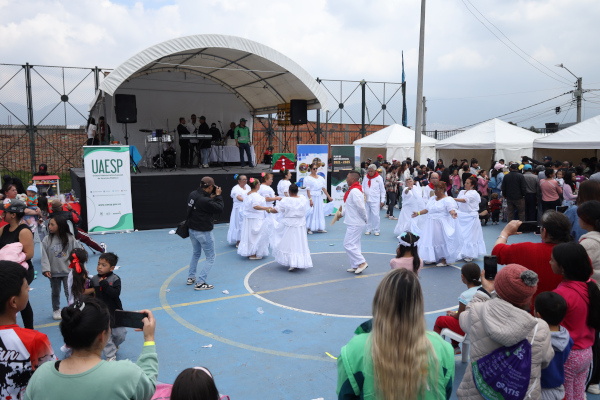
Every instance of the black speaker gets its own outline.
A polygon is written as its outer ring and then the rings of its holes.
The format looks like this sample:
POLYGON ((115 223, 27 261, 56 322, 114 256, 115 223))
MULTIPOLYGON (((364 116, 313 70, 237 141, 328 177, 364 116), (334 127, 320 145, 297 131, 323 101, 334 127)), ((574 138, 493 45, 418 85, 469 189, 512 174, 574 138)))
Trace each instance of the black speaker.
POLYGON ((301 125, 307 123, 307 100, 290 100, 290 121, 292 125, 301 125))
POLYGON ((115 109, 116 119, 118 123, 137 123, 136 95, 121 94, 115 94, 115 109))

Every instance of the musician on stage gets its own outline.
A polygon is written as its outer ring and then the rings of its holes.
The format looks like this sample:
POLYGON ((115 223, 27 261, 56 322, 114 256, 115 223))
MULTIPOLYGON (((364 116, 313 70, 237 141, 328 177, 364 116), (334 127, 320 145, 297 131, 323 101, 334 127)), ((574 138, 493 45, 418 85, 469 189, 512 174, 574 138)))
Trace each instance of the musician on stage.
POLYGON ((188 139, 182 138, 182 135, 186 135, 190 133, 189 132, 185 125, 185 118, 181 117, 179 120, 179 124, 177 127, 177 131, 179 138, 179 143, 181 151, 180 156, 181 160, 180 160, 182 168, 189 166, 189 157, 190 153, 189 152, 190 140, 188 139))
POLYGON ((221 131, 216 127, 216 123, 212 123, 209 131, 212 136, 212 142, 221 142, 222 138, 221 135, 221 131))
MULTIPOLYGON (((211 147, 211 139, 200 139, 200 143, 199 146, 201 151, 202 157, 201 163, 199 159, 199 167, 208 168, 209 166, 209 158, 211 147)), ((198 135, 210 135, 210 129, 207 124, 205 116, 200 116, 200 124, 198 128, 198 135)))
MULTIPOLYGON (((194 165, 194 153, 198 153, 198 149, 199 139, 189 139, 189 165, 192 166, 194 165)), ((198 134, 198 128, 199 124, 196 119, 196 115, 192 113, 191 117, 191 121, 186 125, 189 134, 198 134)), ((198 161, 200 164, 200 160, 198 156, 198 161)))

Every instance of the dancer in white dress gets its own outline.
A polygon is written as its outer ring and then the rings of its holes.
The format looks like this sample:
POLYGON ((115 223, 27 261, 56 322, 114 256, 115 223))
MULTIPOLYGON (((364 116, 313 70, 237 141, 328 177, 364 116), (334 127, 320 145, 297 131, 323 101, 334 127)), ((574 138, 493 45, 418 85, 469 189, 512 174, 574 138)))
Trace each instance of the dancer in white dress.
POLYGON ((242 211, 243 207, 243 201, 250 189, 246 183, 247 179, 246 175, 236 175, 238 183, 231 191, 231 197, 233 200, 233 206, 230 218, 230 222, 227 237, 228 244, 235 244, 237 248, 240 243, 243 219, 243 215, 242 211))
POLYGON ((289 185, 289 196, 277 202, 274 212, 279 213, 281 217, 274 231, 273 250, 273 254, 275 261, 282 265, 289 267, 289 272, 297 268, 312 268, 313 266, 308 245, 305 216, 308 208, 310 208, 308 200, 303 196, 298 196, 298 188, 296 184, 289 185))
POLYGON ((459 225, 463 240, 463 244, 457 257, 459 259, 463 259, 467 262, 471 262, 473 259, 487 254, 481 226, 479 219, 479 206, 481 201, 481 197, 477 190, 477 179, 474 177, 468 177, 465 182, 465 190, 460 191, 455 201, 458 203, 458 216, 457 220, 459 225))
POLYGON ((292 175, 291 170, 282 168, 280 171, 281 176, 281 180, 278 182, 277 187, 277 195, 282 198, 287 197, 289 197, 289 193, 288 191, 291 184, 290 180, 292 175))
POLYGON ((349 188, 344 197, 344 204, 340 206, 342 215, 347 228, 343 243, 345 251, 350 259, 350 268, 346 271, 360 275, 368 266, 361 249, 361 239, 362 231, 367 222, 367 214, 365 206, 364 195, 359 181, 360 175, 358 171, 348 171, 347 182, 349 188))
POLYGON ((386 193, 382 177, 377 172, 377 167, 374 163, 368 166, 367 173, 363 179, 362 186, 363 191, 366 197, 366 208, 368 219, 365 235, 370 235, 373 230, 375 236, 380 236, 380 209, 384 206, 386 193))
POLYGON ((411 224, 413 223, 412 216, 413 212, 422 210, 426 206, 422 198, 422 192, 420 186, 415 185, 413 178, 410 175, 405 182, 405 186, 402 190, 402 209, 401 209, 397 224, 394 230, 394 234, 397 236, 407 231, 411 232, 411 224))
POLYGON ((445 266, 456 261, 458 253, 462 245, 461 231, 456 220, 458 206, 454 199, 446 195, 447 186, 445 182, 439 181, 435 187, 435 196, 431 197, 425 209, 418 212, 413 212, 413 218, 427 213, 423 226, 423 230, 419 230, 414 223, 411 230, 421 238, 419 243, 418 250, 420 258, 426 263, 434 263, 438 262, 437 266, 445 266))
POLYGON ((272 205, 273 201, 281 200, 281 196, 276 196, 274 191, 271 187, 273 180, 273 174, 269 173, 264 173, 264 171, 261 175, 261 184, 257 192, 266 199, 265 200, 268 205, 272 205))
POLYGON ((304 178, 304 186, 307 190, 308 199, 312 208, 312 212, 309 211, 306 216, 306 223, 309 235, 315 231, 321 233, 326 233, 325 226, 325 218, 323 208, 323 193, 329 201, 333 201, 326 189, 326 180, 317 174, 318 166, 314 164, 310 166, 311 174, 304 178))
POLYGON ((252 260, 257 260, 269 255, 269 238, 272 227, 269 223, 270 221, 266 219, 266 214, 271 212, 272 207, 267 207, 265 198, 258 193, 260 185, 257 178, 249 178, 248 183, 251 189, 244 201, 244 219, 242 227, 242 233, 240 242, 237 253, 242 256, 248 257, 252 260))
POLYGON ((435 189, 434 191, 434 189, 437 184, 439 181, 439 174, 435 172, 434 172, 430 174, 429 182, 431 182, 427 185, 422 187, 422 197, 425 205, 429 202, 430 198, 434 196, 435 189))

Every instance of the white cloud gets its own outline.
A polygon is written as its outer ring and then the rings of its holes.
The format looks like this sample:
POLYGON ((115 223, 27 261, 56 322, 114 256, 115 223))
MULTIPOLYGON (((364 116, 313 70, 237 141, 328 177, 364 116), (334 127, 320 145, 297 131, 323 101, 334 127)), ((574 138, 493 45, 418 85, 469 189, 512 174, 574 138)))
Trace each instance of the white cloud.
POLYGON ((474 70, 486 68, 491 65, 493 61, 493 56, 484 57, 476 51, 464 47, 460 47, 452 52, 441 56, 437 58, 439 69, 442 70, 455 70, 459 68, 463 68, 469 70, 476 69, 474 70))

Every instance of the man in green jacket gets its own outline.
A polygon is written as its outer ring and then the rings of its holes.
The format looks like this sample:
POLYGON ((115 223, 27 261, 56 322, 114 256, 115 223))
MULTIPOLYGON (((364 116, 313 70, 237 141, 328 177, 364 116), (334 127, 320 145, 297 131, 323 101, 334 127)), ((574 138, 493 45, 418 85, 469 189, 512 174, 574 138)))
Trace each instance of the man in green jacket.
POLYGON ((250 148, 251 144, 250 137, 250 133, 249 129, 246 125, 246 119, 241 117, 240 123, 235 129, 234 133, 234 137, 236 141, 236 145, 239 149, 240 157, 241 167, 245 167, 244 154, 244 150, 247 156, 249 167, 253 168, 252 158, 250 148))

